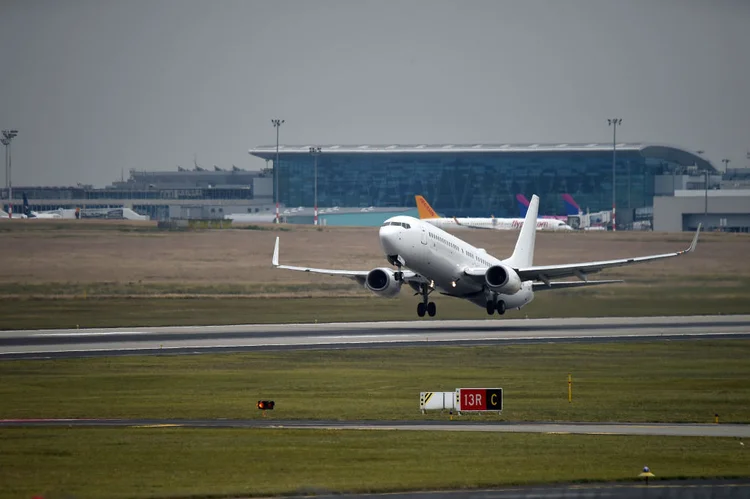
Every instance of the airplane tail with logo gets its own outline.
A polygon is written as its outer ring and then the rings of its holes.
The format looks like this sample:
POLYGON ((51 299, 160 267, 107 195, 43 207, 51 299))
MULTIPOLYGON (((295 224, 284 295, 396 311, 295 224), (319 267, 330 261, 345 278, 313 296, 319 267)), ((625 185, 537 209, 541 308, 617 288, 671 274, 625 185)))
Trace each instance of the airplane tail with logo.
POLYGON ((517 194, 516 197, 518 204, 520 215, 521 217, 525 217, 527 213, 529 205, 530 204, 528 199, 522 194, 517 194))
POLYGON ((25 195, 25 191, 22 195, 23 199, 23 209, 22 213, 27 216, 31 216, 31 212, 26 194, 25 195))
POLYGON ((538 214, 539 202, 539 197, 533 194, 513 253, 510 258, 504 261, 515 269, 531 267, 533 263, 534 250, 535 246, 536 224, 538 214))
POLYGON ((573 198, 570 194, 562 194, 563 203, 564 203, 566 211, 566 215, 570 216, 571 215, 578 215, 582 213, 580 208, 573 198))
POLYGON ((416 195, 415 198, 418 210, 419 218, 424 220, 425 219, 433 219, 440 218, 439 216, 422 195, 416 195))

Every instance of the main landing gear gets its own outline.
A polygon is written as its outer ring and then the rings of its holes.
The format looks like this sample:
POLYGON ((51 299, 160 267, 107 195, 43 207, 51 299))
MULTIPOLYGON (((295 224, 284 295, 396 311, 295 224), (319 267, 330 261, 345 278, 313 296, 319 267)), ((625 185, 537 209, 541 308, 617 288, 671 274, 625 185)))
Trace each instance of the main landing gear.
POLYGON ((434 317, 436 314, 436 303, 429 301, 428 295, 433 291, 425 284, 423 282, 420 286, 420 290, 417 294, 422 294, 422 302, 418 303, 417 308, 417 315, 420 317, 424 317, 426 312, 430 317, 434 317))
POLYGON ((506 306, 504 300, 496 300, 498 301, 491 300, 486 301, 486 308, 488 315, 493 315, 494 312, 497 311, 498 315, 503 315, 506 310, 506 306))

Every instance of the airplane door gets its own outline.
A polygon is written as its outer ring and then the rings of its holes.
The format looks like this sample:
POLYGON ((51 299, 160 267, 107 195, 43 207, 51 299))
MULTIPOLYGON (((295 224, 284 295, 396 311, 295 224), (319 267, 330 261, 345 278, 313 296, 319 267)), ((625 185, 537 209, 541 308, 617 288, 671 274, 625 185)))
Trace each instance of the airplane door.
POLYGON ((426 229, 424 225, 422 225, 421 230, 422 231, 421 238, 421 242, 423 245, 427 245, 427 236, 426 229))

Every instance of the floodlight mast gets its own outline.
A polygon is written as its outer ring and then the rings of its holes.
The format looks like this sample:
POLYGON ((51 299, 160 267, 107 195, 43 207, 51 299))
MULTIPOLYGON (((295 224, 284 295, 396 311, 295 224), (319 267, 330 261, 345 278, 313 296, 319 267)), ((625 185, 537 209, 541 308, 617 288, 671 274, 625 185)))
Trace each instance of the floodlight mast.
POLYGON ((612 230, 616 232, 616 161, 616 127, 622 123, 622 119, 617 118, 608 119, 609 126, 613 126, 613 148, 612 171, 612 230))
POLYGON ((280 223, 279 210, 279 181, 278 177, 279 159, 279 133, 281 125, 286 121, 282 119, 272 119, 272 124, 276 130, 276 159, 274 163, 274 172, 275 194, 276 213, 275 220, 276 224, 280 223))
POLYGON ((8 195, 8 210, 9 218, 12 218, 13 213, 12 180, 12 164, 11 145, 12 139, 18 135, 18 130, 14 129, 7 129, 2 131, 3 138, 2 142, 5 147, 6 153, 6 176, 8 195))
POLYGON ((318 213, 317 190, 317 185, 318 173, 317 175, 318 157, 321 152, 321 147, 310 147, 309 150, 310 154, 314 157, 314 225, 318 226, 318 213))

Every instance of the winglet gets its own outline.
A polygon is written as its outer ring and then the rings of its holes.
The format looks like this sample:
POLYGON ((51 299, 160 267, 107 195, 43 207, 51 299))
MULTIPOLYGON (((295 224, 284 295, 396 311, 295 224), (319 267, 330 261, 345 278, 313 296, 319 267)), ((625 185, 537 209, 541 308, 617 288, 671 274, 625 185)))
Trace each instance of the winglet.
POLYGON ((693 252, 695 249, 697 245, 698 240, 702 225, 702 223, 699 223, 694 237, 689 247, 686 251, 688 253, 693 252))
POLYGON ((275 245, 272 260, 272 265, 276 267, 279 266, 279 237, 277 236, 275 243, 275 245))
POLYGON ((422 195, 415 195, 415 198, 418 210, 419 218, 424 220, 425 219, 432 219, 439 218, 438 214, 434 210, 422 195))

